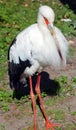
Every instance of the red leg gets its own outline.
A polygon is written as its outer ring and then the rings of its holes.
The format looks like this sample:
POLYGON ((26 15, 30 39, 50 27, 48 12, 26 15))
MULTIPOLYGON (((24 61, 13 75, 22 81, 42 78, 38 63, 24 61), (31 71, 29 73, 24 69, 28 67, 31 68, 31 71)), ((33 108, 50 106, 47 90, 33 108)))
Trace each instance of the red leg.
POLYGON ((30 93, 32 104, 34 115, 34 130, 36 130, 36 110, 35 97, 33 92, 32 81, 32 77, 30 75, 29 79, 30 83, 30 93))
POLYGON ((46 114, 45 110, 42 99, 40 93, 40 81, 41 77, 42 76, 38 75, 36 87, 35 89, 37 94, 38 94, 39 99, 42 111, 44 115, 45 119, 46 123, 45 121, 46 125, 46 130, 48 130, 50 128, 53 130, 54 130, 55 125, 56 126, 61 126, 58 124, 54 124, 50 123, 50 122, 46 114))

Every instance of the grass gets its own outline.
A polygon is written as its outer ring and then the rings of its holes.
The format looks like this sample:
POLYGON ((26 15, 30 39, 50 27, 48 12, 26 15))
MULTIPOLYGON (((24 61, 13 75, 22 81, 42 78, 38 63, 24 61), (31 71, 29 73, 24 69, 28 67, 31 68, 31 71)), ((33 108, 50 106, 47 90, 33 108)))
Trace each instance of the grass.
POLYGON ((72 115, 76 115, 76 111, 75 111, 71 113, 72 115))
POLYGON ((73 33, 76 33, 74 27, 70 25, 72 24, 70 23, 61 22, 61 19, 65 17, 69 18, 73 21, 75 21, 76 17, 72 10, 71 9, 70 10, 68 5, 64 6, 61 4, 59 0, 52 0, 44 1, 46 0, 40 1, 36 0, 32 2, 32 0, 26 1, 28 0, 21 0, 23 1, 17 0, 13 0, 15 1, 9 0, 11 1, 6 0, 2 0, 0 3, 0 34, 0 79, 4 78, 5 75, 7 71, 7 55, 9 46, 13 38, 21 31, 28 26, 36 22, 38 9, 40 5, 46 5, 44 4, 51 6, 54 10, 56 14, 55 25, 59 27, 65 35, 70 36, 72 36, 73 33))
MULTIPOLYGON (((70 80, 70 84, 67 76, 60 76, 60 77, 53 79, 58 82, 60 86, 61 86, 59 92, 58 90, 57 96, 53 97, 55 98, 47 97, 47 101, 46 99, 45 104, 47 107, 49 103, 49 106, 51 106, 55 104, 55 101, 56 103, 59 99, 59 98, 63 97, 61 98, 66 98, 67 97, 67 93, 69 93, 69 97, 70 96, 76 95, 76 93, 74 89, 75 89, 76 83, 76 77, 72 77, 71 82, 70 80)), ((12 91, 8 91, 8 90, 2 87, 0 89, 0 108, 2 108, 6 110, 6 111, 10 109, 8 109, 8 104, 11 104, 13 101, 12 97, 13 93, 12 91)), ((26 96, 25 94, 25 96, 21 98, 21 100, 14 99, 14 102, 18 105, 16 106, 21 106, 25 104, 25 103, 29 101, 29 95, 26 96)), ((44 98, 48 95, 47 94, 43 92, 42 95, 43 99, 44 98)))
MULTIPOLYGON (((61 97, 66 97, 67 95, 71 96, 69 95, 76 95, 75 90, 74 92, 75 85, 73 81, 72 79, 70 83, 69 84, 68 77, 66 76, 61 76, 57 78, 54 79, 57 81, 58 81, 61 87, 59 91, 58 90, 58 95, 61 97)), ((73 79, 75 77, 71 78, 73 79)))
POLYGON ((0 130, 5 130, 5 125, 4 124, 0 124, 0 130))
POLYGON ((6 90, 0 88, 0 109, 3 109, 4 113, 5 112, 9 111, 9 105, 12 101, 12 93, 6 90))

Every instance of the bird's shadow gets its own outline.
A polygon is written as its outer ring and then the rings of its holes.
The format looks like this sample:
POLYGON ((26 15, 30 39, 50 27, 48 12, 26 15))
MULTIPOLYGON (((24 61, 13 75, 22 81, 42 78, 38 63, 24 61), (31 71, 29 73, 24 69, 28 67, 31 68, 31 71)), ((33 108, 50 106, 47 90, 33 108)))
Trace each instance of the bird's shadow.
MULTIPOLYGON (((51 96, 57 95, 58 91, 59 93, 60 87, 60 86, 58 82, 49 78, 49 74, 48 73, 44 71, 44 72, 41 73, 41 81, 40 86, 41 94, 43 92, 48 95, 51 96)), ((27 85, 28 83, 27 87, 24 87, 22 86, 17 89, 16 88, 13 92, 13 98, 21 99, 22 96, 29 95, 30 93, 29 81, 27 78, 27 85)), ((35 93, 35 88, 37 79, 37 75, 35 75, 32 77, 33 81, 33 89, 35 93)))

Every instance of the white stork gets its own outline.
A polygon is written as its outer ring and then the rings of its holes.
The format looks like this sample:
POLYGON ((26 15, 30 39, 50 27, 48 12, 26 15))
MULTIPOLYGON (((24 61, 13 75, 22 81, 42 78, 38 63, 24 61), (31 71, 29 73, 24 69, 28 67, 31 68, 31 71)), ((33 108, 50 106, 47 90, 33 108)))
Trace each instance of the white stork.
POLYGON ((41 6, 38 12, 37 23, 34 24, 25 29, 16 36, 18 37, 15 38, 10 46, 8 53, 8 58, 9 62, 8 67, 10 83, 11 88, 15 88, 20 87, 20 83, 26 83, 27 86, 26 78, 28 77, 29 78, 30 86, 30 94, 32 102, 34 115, 34 130, 36 130, 36 107, 32 83, 32 76, 36 73, 38 73, 38 76, 36 85, 35 90, 38 95, 40 103, 45 119, 46 130, 47 130, 50 128, 53 130, 54 130, 54 126, 58 126, 58 124, 51 124, 45 112, 45 109, 43 104, 42 99, 40 95, 40 73, 43 69, 44 67, 49 66, 53 66, 56 68, 60 67, 62 65, 66 65, 66 58, 68 50, 68 44, 66 39, 58 28, 53 25, 55 16, 54 12, 50 7, 46 6, 41 6), (23 78, 21 78, 24 73, 25 77, 23 78))

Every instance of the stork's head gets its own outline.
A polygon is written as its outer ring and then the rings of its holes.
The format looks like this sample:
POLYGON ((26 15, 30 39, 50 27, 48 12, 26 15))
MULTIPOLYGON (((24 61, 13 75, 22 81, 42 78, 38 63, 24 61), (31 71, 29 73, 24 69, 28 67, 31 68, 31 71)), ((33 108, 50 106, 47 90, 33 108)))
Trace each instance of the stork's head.
POLYGON ((52 10, 53 9, 47 6, 42 6, 39 8, 38 17, 38 24, 44 25, 51 29, 53 29, 53 25, 55 16, 54 11, 52 10))

